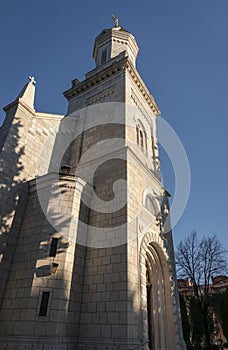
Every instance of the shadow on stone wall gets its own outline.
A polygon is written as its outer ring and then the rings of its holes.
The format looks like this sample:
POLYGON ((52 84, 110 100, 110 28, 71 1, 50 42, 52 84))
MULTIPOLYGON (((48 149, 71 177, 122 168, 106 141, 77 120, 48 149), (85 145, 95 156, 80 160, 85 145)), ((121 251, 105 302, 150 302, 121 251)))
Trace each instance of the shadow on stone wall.
MULTIPOLYGON (((19 120, 12 124, 3 148, 0 154, 0 272, 1 287, 0 292, 0 304, 4 293, 5 287, 16 246, 19 231, 22 221, 22 216, 26 205, 27 195, 27 185, 21 175, 24 167, 21 161, 21 158, 24 153, 24 146, 20 146, 19 139, 20 141, 19 131, 22 126, 19 120)), ((0 130, 0 137, 1 135, 1 128, 0 130)))

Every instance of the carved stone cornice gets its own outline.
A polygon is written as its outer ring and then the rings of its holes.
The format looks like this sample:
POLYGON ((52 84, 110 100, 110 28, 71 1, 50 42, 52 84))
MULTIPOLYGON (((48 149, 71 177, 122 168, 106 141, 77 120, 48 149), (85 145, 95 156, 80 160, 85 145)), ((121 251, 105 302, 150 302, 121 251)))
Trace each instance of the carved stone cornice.
POLYGON ((130 61, 128 59, 127 64, 127 68, 131 76, 136 84, 138 88, 141 92, 144 98, 148 105, 155 115, 155 116, 159 116, 161 113, 153 97, 146 86, 136 69, 130 61))
POLYGON ((73 83, 71 88, 64 92, 64 96, 70 101, 73 98, 98 85, 102 83, 107 79, 117 74, 123 70, 128 70, 129 74, 130 74, 141 93, 146 103, 156 116, 160 116, 160 111, 153 97, 146 86, 136 69, 128 58, 127 56, 126 56, 119 59, 117 58, 114 63, 105 68, 87 79, 81 82, 73 83))
POLYGON ((77 83, 74 87, 74 83, 71 88, 64 92, 64 96, 69 100, 70 100, 74 97, 81 94, 82 93, 86 90, 91 88, 101 83, 105 80, 125 69, 127 64, 127 57, 124 57, 111 65, 95 74, 91 77, 79 83, 77 83))

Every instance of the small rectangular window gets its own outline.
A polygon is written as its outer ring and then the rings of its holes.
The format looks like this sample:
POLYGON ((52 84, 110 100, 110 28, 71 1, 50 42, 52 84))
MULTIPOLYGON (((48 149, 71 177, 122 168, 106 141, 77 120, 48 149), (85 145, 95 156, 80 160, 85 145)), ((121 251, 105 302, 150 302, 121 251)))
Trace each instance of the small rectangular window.
POLYGON ((44 291, 42 294, 41 303, 40 305, 39 316, 46 316, 47 314, 48 304, 50 293, 51 292, 44 291))
POLYGON ((55 257, 57 252, 58 240, 58 238, 52 238, 50 249, 49 256, 51 257, 55 257))
POLYGON ((101 64, 105 63, 107 58, 107 51, 105 48, 102 52, 101 59, 101 64))

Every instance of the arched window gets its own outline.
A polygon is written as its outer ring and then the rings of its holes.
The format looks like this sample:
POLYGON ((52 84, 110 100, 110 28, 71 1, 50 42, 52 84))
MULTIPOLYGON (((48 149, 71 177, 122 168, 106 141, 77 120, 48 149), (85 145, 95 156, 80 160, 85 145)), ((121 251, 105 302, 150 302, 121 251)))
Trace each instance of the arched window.
POLYGON ((141 124, 142 123, 138 124, 137 123, 136 129, 136 133, 137 143, 141 148, 142 150, 147 151, 147 138, 145 130, 141 124))

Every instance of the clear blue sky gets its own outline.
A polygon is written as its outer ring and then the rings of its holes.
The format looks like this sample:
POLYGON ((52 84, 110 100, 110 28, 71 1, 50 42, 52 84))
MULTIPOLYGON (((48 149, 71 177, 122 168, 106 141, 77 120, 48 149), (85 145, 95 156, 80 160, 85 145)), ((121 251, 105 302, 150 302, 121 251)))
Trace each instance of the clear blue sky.
MULTIPOLYGON (((119 19, 120 25, 135 35, 140 48, 140 52, 137 63, 137 68, 160 107, 163 116, 174 129, 180 138, 186 150, 190 164, 192 177, 190 198, 185 213, 173 231, 175 244, 188 233, 195 229, 201 234, 216 233, 228 249, 228 234, 227 227, 228 207, 227 203, 228 191, 227 183, 228 175, 227 152, 228 114, 227 110, 228 98, 228 0, 168 0, 114 1, 38 0, 23 0, 17 1, 9 0, 0 3, 0 42, 1 46, 0 65, 0 107, 5 106, 15 98, 29 75, 34 75, 37 81, 36 110, 48 112, 65 113, 67 104, 62 92, 71 86, 71 80, 75 78, 83 79, 84 74, 94 67, 92 53, 94 37, 103 29, 113 26, 111 16, 113 12, 119 19)), ((162 152, 162 163, 163 175, 166 187, 173 194, 175 189, 173 172, 167 158, 162 152)), ((1 111, 0 120, 5 116, 1 111)))

